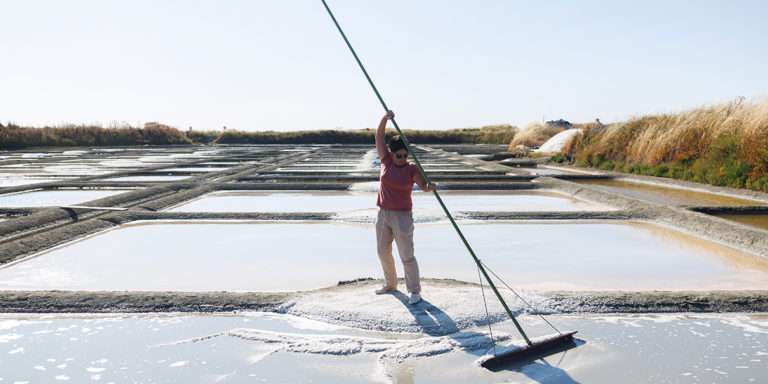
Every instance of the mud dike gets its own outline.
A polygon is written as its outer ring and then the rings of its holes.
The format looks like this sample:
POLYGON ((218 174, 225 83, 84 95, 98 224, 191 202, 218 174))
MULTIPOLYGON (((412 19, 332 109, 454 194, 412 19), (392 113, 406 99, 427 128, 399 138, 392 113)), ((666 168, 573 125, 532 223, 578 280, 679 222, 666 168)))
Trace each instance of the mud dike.
MULTIPOLYGON (((330 322, 353 318, 356 325, 371 323, 376 316, 355 300, 379 283, 366 278, 378 275, 372 226, 378 169, 371 146, 265 146, 108 148, 42 152, 5 152, 0 162, 0 266, 0 312, 205 312, 258 310, 288 313, 330 322), (352 310, 343 313, 316 303, 347 302, 352 310), (120 208, 125 210, 66 208, 62 205, 120 208)), ((478 248, 479 256, 532 300, 538 313, 768 312, 768 231, 718 216, 733 214, 764 214, 768 209, 768 195, 666 180, 543 166, 524 161, 512 167, 479 159, 480 155, 499 151, 498 146, 456 146, 418 146, 418 154, 431 178, 439 184, 447 204, 478 248), (639 185, 639 192, 625 185, 639 185)), ((455 318, 460 328, 481 324, 480 310, 463 313, 449 303, 477 303, 476 271, 448 228, 430 194, 414 193, 417 252, 436 306, 455 318)), ((416 325, 396 316, 385 329, 407 329, 416 325)), ((503 320, 499 309, 492 309, 494 319, 503 320)))

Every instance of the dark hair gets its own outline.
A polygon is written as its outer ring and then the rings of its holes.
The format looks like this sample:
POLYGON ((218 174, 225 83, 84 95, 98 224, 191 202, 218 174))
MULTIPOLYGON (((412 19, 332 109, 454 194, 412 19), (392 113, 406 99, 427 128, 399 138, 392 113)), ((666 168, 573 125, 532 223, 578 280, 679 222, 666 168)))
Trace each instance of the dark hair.
POLYGON ((403 140, 400 135, 395 135, 390 138, 388 142, 388 146, 391 152, 395 152, 402 149, 407 149, 405 144, 403 140))

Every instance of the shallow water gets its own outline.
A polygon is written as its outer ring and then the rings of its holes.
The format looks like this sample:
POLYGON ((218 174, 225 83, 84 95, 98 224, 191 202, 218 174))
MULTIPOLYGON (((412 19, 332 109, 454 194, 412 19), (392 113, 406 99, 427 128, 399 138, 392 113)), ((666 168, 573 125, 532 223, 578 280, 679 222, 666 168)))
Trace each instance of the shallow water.
MULTIPOLYGON (((768 322, 765 315, 733 315, 549 316, 550 321, 562 329, 579 330, 580 345, 576 348, 498 372, 490 372, 474 364, 491 346, 486 328, 474 328, 441 338, 425 336, 389 334, 352 329, 290 316, 255 312, 251 313, 211 315, 149 314, 137 315, 0 315, 0 379, 4 382, 130 382, 210 383, 295 382, 337 383, 378 382, 407 383, 530 383, 615 383, 618 376, 622 383, 675 382, 760 383, 768 380, 768 322)), ((536 335, 550 332, 540 320, 524 316, 520 319, 530 334, 536 335)), ((495 337, 514 334, 511 324, 505 323, 494 327, 495 337)))
POLYGON ((41 169, 45 172, 68 175, 92 175, 109 173, 116 171, 105 167, 99 167, 86 164, 73 164, 60 162, 62 163, 45 166, 41 169))
POLYGON ((129 190, 43 190, 39 191, 34 191, 0 195, 0 207, 32 207, 53 206, 77 204, 107 197, 127 192, 129 190))
POLYGON ((354 168, 358 165, 357 162, 298 162, 285 167, 296 168, 316 168, 321 167, 334 168, 343 167, 341 168, 349 167, 354 168))
POLYGON ((192 176, 180 176, 158 175, 146 175, 144 176, 129 176, 106 178, 102 180, 107 181, 123 181, 146 182, 172 181, 187 179, 192 176))
POLYGON ((136 159, 112 159, 108 160, 102 160, 97 163, 101 166, 116 168, 128 168, 126 169, 135 168, 139 168, 148 166, 149 165, 136 159))
POLYGON ((718 214, 714 216, 716 216, 725 219, 734 221, 751 226, 763 229, 768 230, 768 214, 718 214))
POLYGON ((621 194, 630 197, 662 204, 667 204, 691 206, 748 206, 765 205, 765 203, 751 200, 721 195, 678 188, 672 188, 642 183, 638 183, 619 180, 579 180, 578 183, 593 185, 607 191, 621 194))
POLYGON ((50 182, 61 180, 62 179, 44 178, 31 178, 19 175, 9 174, 0 174, 0 187, 7 187, 25 185, 50 182))
POLYGON ((180 167, 174 168, 163 169, 162 172, 216 172, 223 171, 229 169, 229 167, 180 167))
MULTIPOLYGON (((281 192, 231 191, 212 193, 174 208, 170 211, 187 212, 326 212, 348 213, 360 211, 369 215, 375 215, 377 194, 372 192, 326 192, 322 191, 304 192, 281 192)), ((453 191, 441 192, 445 204, 451 211, 574 211, 609 210, 609 208, 575 199, 569 196, 553 192, 505 191, 463 192, 453 191)), ((414 192, 413 199, 415 214, 436 212, 441 214, 440 207, 432 193, 414 192)))
POLYGON ((570 174, 569 172, 565 172, 557 169, 553 169, 542 167, 515 167, 514 170, 524 171, 533 175, 537 175, 548 176, 555 175, 570 174))
MULTIPOLYGON (((244 291, 302 290, 333 285, 342 280, 381 275, 375 244, 375 232, 372 225, 319 222, 273 223, 190 223, 155 223, 127 225, 0 269, 0 289, 129 290, 244 291)), ((653 225, 599 222, 553 223, 494 223, 461 223, 477 255, 500 275, 514 282, 516 288, 535 290, 679 290, 768 289, 768 261, 653 225)), ((443 224, 417 224, 415 234, 416 253, 423 277, 454 278, 473 282, 477 280, 477 269, 450 225, 443 224)))
POLYGON ((199 165, 219 166, 238 165, 246 163, 248 163, 248 161, 216 161, 214 162, 207 162, 199 163, 199 165))

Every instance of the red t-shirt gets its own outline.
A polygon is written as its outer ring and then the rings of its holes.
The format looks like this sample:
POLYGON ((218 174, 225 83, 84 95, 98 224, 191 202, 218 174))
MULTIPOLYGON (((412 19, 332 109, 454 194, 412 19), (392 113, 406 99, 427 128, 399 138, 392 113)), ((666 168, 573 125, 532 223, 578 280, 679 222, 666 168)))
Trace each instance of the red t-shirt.
POLYGON ((380 183, 377 201, 377 206, 388 210, 409 211, 412 209, 412 202, 411 195, 415 176, 418 172, 418 168, 415 164, 409 163, 401 167, 395 165, 392 153, 388 151, 387 155, 381 160, 380 183))

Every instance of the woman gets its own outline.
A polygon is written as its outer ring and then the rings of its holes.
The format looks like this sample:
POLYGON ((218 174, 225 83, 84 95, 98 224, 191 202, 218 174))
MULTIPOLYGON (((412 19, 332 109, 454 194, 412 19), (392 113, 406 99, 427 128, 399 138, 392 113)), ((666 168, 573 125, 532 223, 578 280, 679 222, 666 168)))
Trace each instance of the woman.
POLYGON ((381 160, 380 181, 377 203, 379 209, 376 225, 378 255, 383 269, 385 281, 383 286, 375 294, 384 294, 397 290, 397 278, 394 260, 392 254, 392 241, 396 242, 403 265, 407 290, 410 294, 409 304, 415 304, 421 301, 421 290, 418 264, 414 256, 412 201, 411 195, 414 182, 425 192, 433 191, 436 186, 432 183, 426 183, 416 165, 408 162, 408 152, 401 136, 393 136, 385 146, 385 132, 387 121, 394 118, 394 113, 390 110, 382 118, 377 129, 375 137, 376 149, 381 160))

